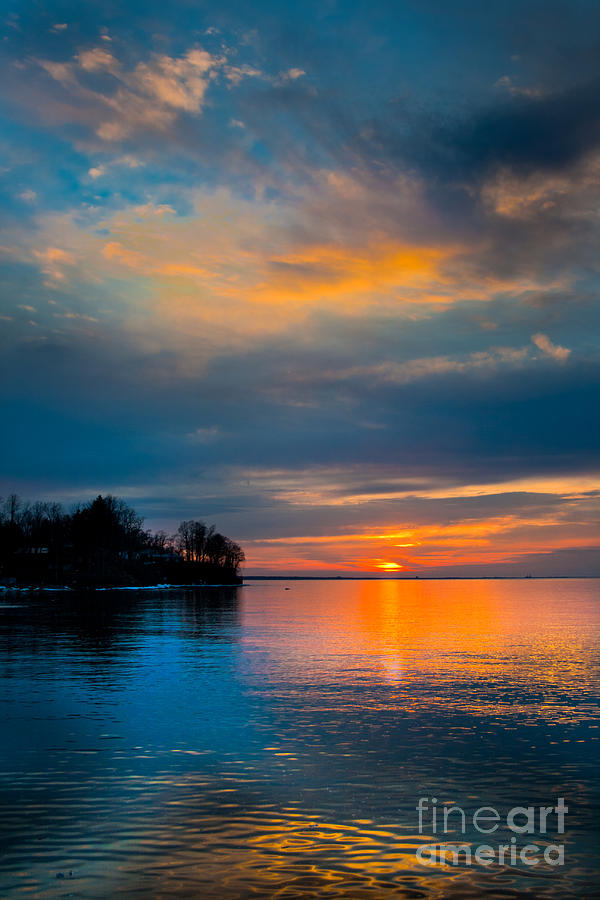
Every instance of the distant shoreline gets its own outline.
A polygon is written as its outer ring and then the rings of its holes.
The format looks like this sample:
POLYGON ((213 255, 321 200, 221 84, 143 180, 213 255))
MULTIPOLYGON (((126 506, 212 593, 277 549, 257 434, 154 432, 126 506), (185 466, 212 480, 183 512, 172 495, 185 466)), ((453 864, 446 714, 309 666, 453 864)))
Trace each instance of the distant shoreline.
POLYGON ((450 581, 459 581, 468 580, 472 581, 487 580, 555 580, 586 579, 599 579, 600 575, 496 575, 453 576, 449 575, 383 576, 365 574, 356 576, 333 576, 273 575, 243 575, 243 582, 252 581, 394 581, 430 581, 435 580, 450 581))

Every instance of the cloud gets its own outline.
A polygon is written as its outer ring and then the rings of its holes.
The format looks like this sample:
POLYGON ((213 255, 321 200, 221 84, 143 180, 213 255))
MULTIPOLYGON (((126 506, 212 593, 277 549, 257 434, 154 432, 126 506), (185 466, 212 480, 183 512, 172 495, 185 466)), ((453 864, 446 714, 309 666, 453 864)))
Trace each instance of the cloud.
MULTIPOLYGON (((266 335, 284 332, 313 314, 372 315, 375 310, 390 316, 436 316, 452 305, 488 302, 500 294, 517 298, 565 285, 555 280, 545 283, 533 277, 494 277, 472 265, 478 259, 478 248, 447 242, 411 242, 393 233, 393 225, 382 218, 378 232, 352 223, 365 220, 365 187, 343 173, 331 173, 330 178, 320 177, 301 203, 240 197, 230 190, 187 189, 183 194, 170 191, 170 203, 152 202, 133 204, 107 215, 94 208, 69 215, 39 216, 37 230, 27 237, 31 245, 20 253, 26 259, 30 254, 47 266, 44 253, 60 233, 62 250, 78 262, 76 275, 84 282, 145 282, 147 292, 147 330, 154 328, 181 350, 199 334, 210 335, 212 347, 232 346, 266 335), (333 231, 320 212, 327 203, 350 222, 346 230, 333 231), (177 211, 185 203, 186 215, 177 211)), ((356 368, 355 376, 400 383, 425 374, 459 372, 467 368, 515 364, 526 351, 497 346, 488 353, 474 350, 468 360, 453 359, 449 354, 421 357, 410 366, 381 360, 367 371, 356 368)), ((94 180, 106 175, 109 165, 98 164, 87 173, 94 180)))
POLYGON ((140 62, 133 73, 122 78, 122 85, 115 94, 104 97, 105 103, 113 112, 111 118, 100 123, 96 131, 99 138, 108 141, 120 141, 139 129, 164 130, 175 120, 177 113, 184 112, 197 114, 201 112, 206 91, 209 84, 212 58, 201 51, 189 51, 185 58, 177 60, 163 55, 158 57, 149 64, 140 62))
POLYGON ((291 507, 316 506, 322 508, 361 507, 365 504, 376 504, 378 515, 383 503, 412 500, 447 501, 499 497, 518 494, 543 495, 554 498, 554 502, 564 498, 595 500, 600 490, 600 471, 580 475, 570 474, 531 475, 492 482, 469 481, 469 473, 465 472, 451 476, 447 473, 418 473, 418 468, 408 467, 401 474, 393 464, 366 464, 362 465, 328 465, 294 469, 258 467, 238 467, 229 473, 230 481, 240 487, 246 483, 291 507))
MULTIPOLYGON (((232 303, 238 311, 254 309, 252 331, 261 327, 271 330, 301 316, 306 308, 329 305, 347 307, 351 300, 364 307, 377 293, 383 294, 395 285, 401 285, 408 300, 430 297, 432 283, 442 278, 436 270, 449 251, 440 248, 378 245, 363 247, 324 246, 293 247, 294 237, 283 208, 261 201, 242 201, 227 191, 207 192, 187 192, 186 199, 194 204, 194 213, 185 217, 176 216, 173 205, 145 203, 124 209, 112 217, 99 220, 94 214, 87 224, 82 217, 52 217, 40 221, 40 233, 36 236, 35 257, 46 264, 43 233, 49 245, 52 235, 61 234, 63 250, 79 259, 82 278, 124 277, 128 271, 153 280, 172 321, 175 314, 185 331, 196 321, 221 319, 224 325, 231 317, 232 303), (269 306, 272 310, 259 313, 257 306, 269 306)), ((248 321, 246 316, 238 324, 247 333, 248 321)), ((440 282, 439 291, 447 288, 440 282)))
MULTIPOLYGON (((600 107, 598 78, 586 82, 537 95, 515 94, 504 102, 448 120, 428 124, 416 120, 415 143, 403 142, 413 162, 420 168, 435 171, 444 176, 471 182, 504 167, 522 175, 536 171, 559 171, 576 163, 600 145, 600 107)), ((402 146, 394 142, 393 146, 402 152, 402 146)))
POLYGON ((71 88, 76 86, 76 81, 74 67, 72 63, 68 62, 56 62, 48 60, 37 60, 38 64, 56 81, 60 83, 63 87, 71 88))
POLYGON ((544 93, 543 89, 532 87, 525 87, 517 85, 514 83, 510 76, 506 75, 500 78, 496 81, 494 86, 505 89, 512 95, 530 97, 541 97, 544 93))
POLYGON ((76 262, 74 255, 66 250, 51 246, 41 250, 33 250, 33 256, 39 262, 42 272, 48 276, 51 281, 60 282, 66 279, 64 267, 71 267, 75 266, 76 262))
POLYGON ((98 47, 78 52, 76 57, 79 67, 86 72, 108 72, 116 76, 118 75, 120 68, 119 63, 109 51, 102 47, 98 47))
POLYGON ((534 223, 540 227, 543 219, 563 217, 571 226, 578 220, 597 221, 600 190, 600 155, 594 153, 585 157, 575 166, 563 172, 553 173, 538 171, 525 175, 515 174, 508 169, 501 169, 482 185, 481 196, 485 206, 499 216, 534 223))
POLYGON ((532 335, 531 341, 545 354, 558 362, 565 362, 571 353, 570 349, 562 347, 553 343, 547 335, 540 333, 532 335))
POLYGON ((216 441, 222 437, 222 432, 218 427, 214 426, 203 428, 197 428, 190 436, 194 442, 201 444, 216 441))
POLYGON ((224 55, 216 56, 201 48, 195 46, 176 58, 167 54, 153 54, 147 59, 139 61, 132 69, 126 69, 114 55, 103 46, 81 49, 70 62, 39 60, 39 64, 56 81, 69 91, 76 102, 72 109, 72 117, 76 120, 82 117, 78 105, 83 101, 94 105, 97 121, 95 129, 97 136, 108 142, 120 141, 139 131, 151 130, 164 131, 170 127, 178 115, 201 115, 209 86, 220 72, 231 86, 237 86, 243 79, 261 76, 261 71, 249 65, 230 65, 224 55), (113 83, 105 81, 100 88, 88 81, 87 75, 111 76, 113 83))
POLYGON ((131 154, 127 154, 120 157, 113 157, 88 169, 88 174, 92 179, 96 179, 105 175, 112 169, 113 171, 122 167, 130 169, 136 169, 144 166, 144 162, 138 158, 131 154))
POLYGON ((235 86, 237 85, 246 78, 259 78, 264 77, 264 73, 261 70, 249 65, 236 66, 226 65, 222 69, 227 80, 230 84, 235 86))
POLYGON ((368 366, 359 366, 331 373, 323 372, 320 376, 326 379, 329 375, 337 379, 344 378, 367 378, 376 382, 394 384, 407 384, 418 379, 467 372, 480 369, 494 369, 500 366, 517 366, 523 363, 528 355, 528 348, 499 348, 470 353, 465 359, 455 359, 445 356, 418 358, 404 362, 386 361, 368 366))
POLYGON ((275 86, 281 86, 287 83, 293 82, 306 75, 306 72, 300 68, 291 68, 287 70, 281 71, 272 81, 275 86))
POLYGON ((307 73, 304 70, 299 68, 292 68, 286 71, 288 72, 281 73, 281 77, 285 77, 290 80, 295 80, 301 77, 307 73))
MULTIPOLYGON (((597 526, 590 530, 589 515, 594 516, 599 478, 580 479, 578 486, 558 479, 537 483, 533 480, 495 485, 468 485, 437 489, 429 482, 415 483, 412 495, 408 491, 383 498, 376 494, 345 494, 348 483, 361 476, 357 470, 287 472, 295 493, 280 496, 280 501, 287 504, 287 526, 271 537, 258 537, 247 541, 248 556, 258 568, 285 570, 287 560, 293 557, 304 570, 370 571, 397 569, 410 572, 442 571, 450 565, 457 574, 464 565, 499 566, 530 558, 532 554, 548 554, 568 548, 597 547, 600 542, 597 526), (564 507, 564 489, 592 485, 597 489, 592 496, 583 495, 569 513, 564 507), (293 530, 294 522, 305 523, 304 514, 312 508, 320 511, 314 522, 325 523, 305 530, 293 530), (343 506, 338 506, 335 494, 328 496, 332 483, 339 485, 343 506), (529 493, 510 494, 510 490, 529 493)), ((267 491, 286 477, 285 473, 273 471, 262 488, 267 491)), ((247 477, 261 486, 260 473, 248 471, 247 477)), ((372 467, 373 477, 377 479, 376 468, 372 467)))
POLYGON ((173 58, 166 55, 158 55, 149 63, 139 63, 129 80, 133 88, 153 99, 160 104, 173 109, 197 113, 201 111, 211 74, 217 68, 223 65, 223 59, 216 58, 206 51, 199 49, 190 49, 183 57, 173 58))

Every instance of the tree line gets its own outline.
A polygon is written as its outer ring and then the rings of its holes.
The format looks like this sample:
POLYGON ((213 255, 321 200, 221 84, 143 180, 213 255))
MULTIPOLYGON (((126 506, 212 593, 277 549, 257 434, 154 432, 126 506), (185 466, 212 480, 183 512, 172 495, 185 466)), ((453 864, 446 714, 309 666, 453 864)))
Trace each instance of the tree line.
POLYGON ((120 578, 126 583, 147 582, 155 578, 170 578, 176 583, 192 578, 203 580, 224 575, 236 576, 245 557, 242 547, 200 520, 185 520, 174 535, 146 530, 143 519, 122 498, 100 495, 87 503, 77 505, 69 512, 59 503, 42 501, 24 502, 14 493, 0 501, 0 578, 27 581, 78 583, 118 582, 120 578))

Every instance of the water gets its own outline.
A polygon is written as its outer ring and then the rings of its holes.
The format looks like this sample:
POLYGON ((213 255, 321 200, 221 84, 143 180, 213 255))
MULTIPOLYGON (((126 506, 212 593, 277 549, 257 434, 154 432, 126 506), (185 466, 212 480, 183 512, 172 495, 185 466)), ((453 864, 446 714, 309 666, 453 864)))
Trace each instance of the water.
POLYGON ((240 588, 0 599, 1 748, 0 897, 109 897, 292 898, 598 897, 599 619, 600 582, 589 580, 317 582, 256 583, 240 588), (533 842, 541 859, 534 867, 518 863, 419 865, 415 851, 432 842, 511 844, 505 816, 512 806, 554 806, 561 796, 569 809, 562 834, 555 814, 549 815, 547 833, 518 835, 518 846, 533 842), (467 813, 464 836, 459 812, 447 818, 453 833, 434 832, 429 813, 419 833, 418 797, 428 798, 428 809, 454 803, 467 813), (485 836, 473 829, 471 814, 480 806, 493 806, 503 818, 497 832, 485 836), (564 845, 564 865, 549 865, 541 855, 548 844, 564 845))

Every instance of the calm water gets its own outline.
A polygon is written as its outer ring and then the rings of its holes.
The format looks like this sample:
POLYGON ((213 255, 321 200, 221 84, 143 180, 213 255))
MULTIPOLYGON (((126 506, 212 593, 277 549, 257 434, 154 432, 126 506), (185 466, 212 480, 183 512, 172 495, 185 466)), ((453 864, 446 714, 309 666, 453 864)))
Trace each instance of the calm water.
POLYGON ((243 588, 0 599, 1 746, 0 897, 110 897, 291 898, 599 897, 598 818, 600 582, 581 580, 445 582, 316 582, 252 584, 243 588), (555 814, 548 817, 548 833, 518 835, 518 844, 564 844, 564 866, 511 864, 427 866, 416 862, 415 851, 431 842, 511 843, 505 815, 514 806, 554 806, 560 796, 568 806, 564 834, 557 834, 555 814), (464 837, 458 812, 453 833, 440 836, 426 816, 420 834, 416 807, 419 796, 462 807, 468 815, 464 837), (480 806, 494 806, 503 817, 498 832, 485 836, 474 830, 469 816, 480 806))

